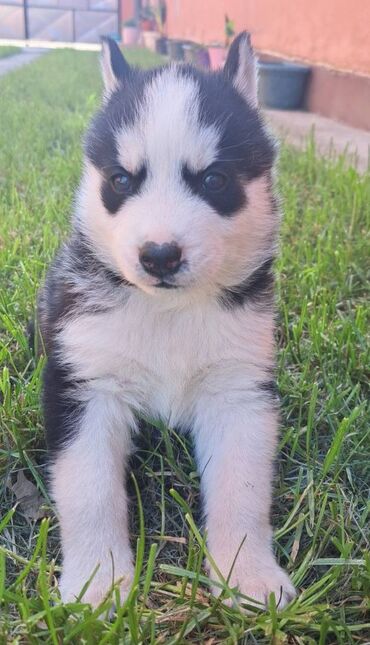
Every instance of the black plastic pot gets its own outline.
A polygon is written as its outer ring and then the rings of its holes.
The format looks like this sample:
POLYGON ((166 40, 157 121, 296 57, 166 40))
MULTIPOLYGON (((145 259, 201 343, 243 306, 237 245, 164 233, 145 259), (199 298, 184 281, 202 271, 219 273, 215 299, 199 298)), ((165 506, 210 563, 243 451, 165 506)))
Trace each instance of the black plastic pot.
POLYGON ((196 53, 195 59, 195 64, 204 69, 209 69, 210 67, 210 59, 209 54, 207 49, 203 47, 200 47, 196 53))
POLYGON ((167 55, 168 53, 168 40, 167 38, 162 36, 163 37, 158 38, 156 42, 156 52, 159 54, 163 55, 167 55))
POLYGON ((260 61, 258 66, 259 70, 259 100, 262 105, 270 108, 291 110, 300 108, 304 106, 305 93, 310 72, 310 68, 306 66, 282 61, 260 61))
POLYGON ((168 52, 168 54, 172 60, 175 60, 180 61, 184 60, 184 49, 183 49, 186 42, 181 40, 168 40, 167 48, 168 52))
POLYGON ((195 43, 187 42, 182 45, 183 53, 183 58, 185 62, 189 63, 194 64, 197 49, 197 45, 195 43))
POLYGON ((209 58, 208 50, 196 43, 187 42, 183 46, 184 58, 185 62, 187 62, 196 66, 204 69, 208 69, 210 65, 209 58))

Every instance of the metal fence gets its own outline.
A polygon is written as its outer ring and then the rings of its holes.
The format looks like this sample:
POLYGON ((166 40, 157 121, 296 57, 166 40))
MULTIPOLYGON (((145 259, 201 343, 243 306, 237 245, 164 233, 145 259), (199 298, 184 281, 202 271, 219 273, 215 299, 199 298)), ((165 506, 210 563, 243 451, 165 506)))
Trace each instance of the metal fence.
POLYGON ((84 42, 93 43, 99 41, 100 36, 105 35, 118 36, 120 27, 120 0, 0 0, 0 38, 13 39, 28 39, 73 42, 84 42))

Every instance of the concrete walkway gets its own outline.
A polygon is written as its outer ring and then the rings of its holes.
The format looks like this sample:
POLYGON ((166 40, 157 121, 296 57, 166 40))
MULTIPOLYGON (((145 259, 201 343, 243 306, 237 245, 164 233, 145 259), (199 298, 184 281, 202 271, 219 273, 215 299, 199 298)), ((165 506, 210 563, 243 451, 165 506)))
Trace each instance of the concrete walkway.
POLYGON ((0 77, 16 69, 34 61, 47 51, 43 49, 32 49, 26 48, 21 52, 17 54, 0 59, 0 77))
POLYGON ((313 128, 318 152, 323 155, 330 153, 340 154, 347 153, 350 163, 356 166, 359 172, 363 173, 370 168, 370 132, 352 127, 313 113, 296 111, 266 110, 266 114, 273 130, 280 138, 297 147, 304 147, 313 128))

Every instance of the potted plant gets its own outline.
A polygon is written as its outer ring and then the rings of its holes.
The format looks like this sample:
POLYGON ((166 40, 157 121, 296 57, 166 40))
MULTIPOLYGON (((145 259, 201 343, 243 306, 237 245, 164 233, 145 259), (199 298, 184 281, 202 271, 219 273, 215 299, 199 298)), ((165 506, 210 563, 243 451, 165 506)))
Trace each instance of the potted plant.
POLYGON ((193 64, 195 61, 195 57, 197 48, 197 44, 191 41, 187 41, 189 42, 184 43, 182 47, 183 49, 183 59, 185 62, 193 64))
POLYGON ((208 47, 208 51, 210 63, 211 70, 216 70, 222 67, 225 61, 226 55, 226 48, 222 43, 218 41, 213 41, 208 47))
POLYGON ((137 44, 139 40, 140 31, 135 20, 131 19, 123 22, 122 33, 122 43, 126 46, 132 46, 137 44))
POLYGON ((229 47, 231 41, 235 35, 235 26, 233 21, 225 14, 224 22, 224 26, 225 38, 226 47, 229 47))
POLYGON ((165 0, 161 0, 157 6, 155 10, 156 21, 158 30, 160 35, 156 42, 156 52, 160 54, 165 55, 168 53, 167 48, 167 38, 165 35, 165 26, 167 15, 167 9, 166 5, 165 0))
POLYGON ((184 47, 188 41, 184 41, 179 39, 169 39, 167 45, 168 55, 170 56, 171 60, 180 61, 184 60, 184 47))
POLYGON ((140 21, 142 32, 142 42, 144 46, 152 51, 156 51, 156 43, 160 36, 159 32, 157 30, 157 24, 155 12, 153 8, 148 6, 142 9, 141 16, 141 21, 140 21))
POLYGON ((156 40, 155 49, 157 53, 163 55, 167 55, 168 53, 168 40, 164 35, 160 35, 158 39, 156 40))
POLYGON ((216 70, 223 66, 226 56, 226 48, 229 46, 230 42, 235 34, 234 22, 225 14, 224 21, 224 28, 225 44, 218 42, 214 42, 209 45, 208 49, 210 64, 211 69, 216 70))
POLYGON ((202 46, 199 46, 196 52, 194 64, 201 68, 205 69, 209 69, 210 67, 210 58, 209 54, 208 49, 202 46))
POLYGON ((140 29, 143 31, 151 31, 155 30, 156 24, 155 16, 153 8, 148 6, 141 9, 140 14, 140 29))
POLYGON ((157 41, 160 37, 160 35, 157 31, 153 30, 149 31, 146 31, 142 32, 142 39, 144 47, 152 51, 156 51, 156 45, 157 41))
POLYGON ((184 59, 185 61, 194 65, 201 68, 208 69, 210 65, 209 58, 208 50, 200 44, 189 41, 183 45, 184 59))
POLYGON ((258 65, 259 73, 259 99, 262 105, 271 108, 292 110, 302 108, 304 104, 305 94, 310 73, 310 69, 308 66, 279 60, 261 60, 258 65))

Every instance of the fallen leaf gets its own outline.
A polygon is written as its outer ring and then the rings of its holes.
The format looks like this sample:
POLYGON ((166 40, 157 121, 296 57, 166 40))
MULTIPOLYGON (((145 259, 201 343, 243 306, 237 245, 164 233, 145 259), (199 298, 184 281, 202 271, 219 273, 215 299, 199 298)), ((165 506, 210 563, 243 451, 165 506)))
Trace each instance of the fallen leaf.
POLYGON ((45 500, 35 485, 25 477, 23 471, 18 471, 15 483, 10 485, 9 487, 15 495, 19 506, 25 516, 31 520, 38 520, 42 518, 46 515, 45 511, 42 507, 45 502, 45 500))

